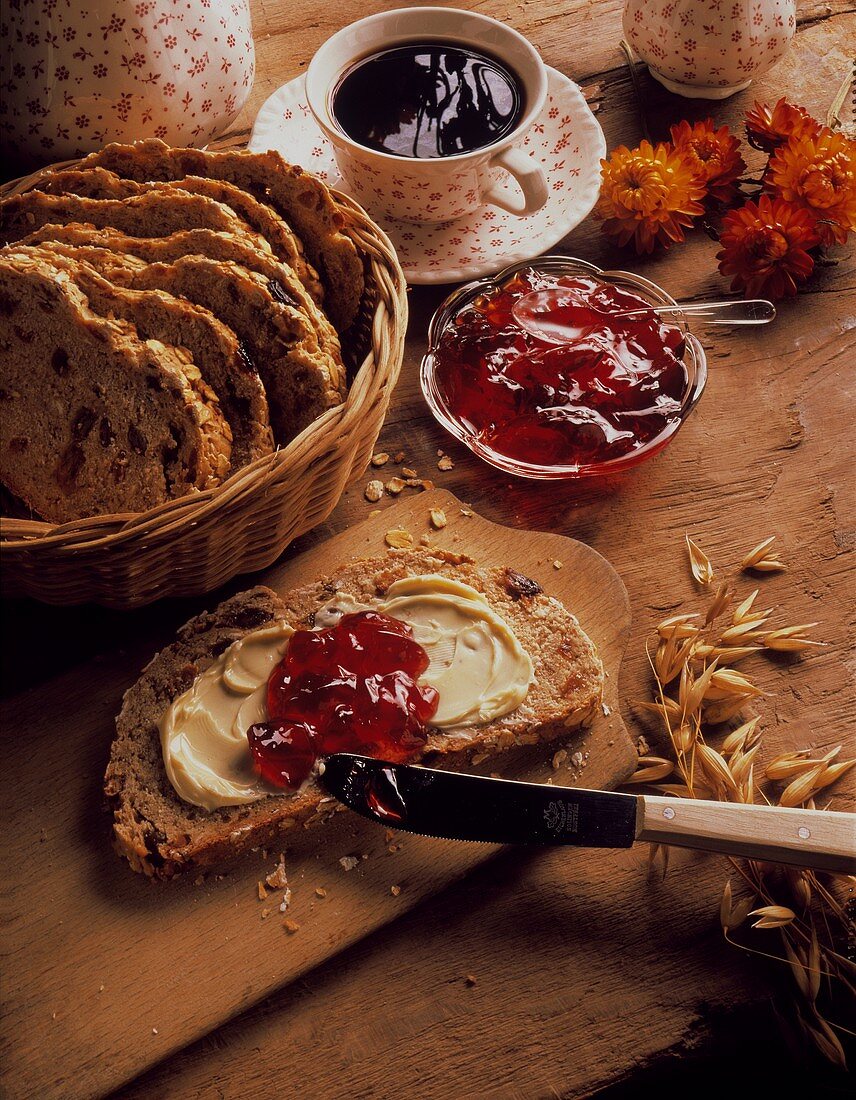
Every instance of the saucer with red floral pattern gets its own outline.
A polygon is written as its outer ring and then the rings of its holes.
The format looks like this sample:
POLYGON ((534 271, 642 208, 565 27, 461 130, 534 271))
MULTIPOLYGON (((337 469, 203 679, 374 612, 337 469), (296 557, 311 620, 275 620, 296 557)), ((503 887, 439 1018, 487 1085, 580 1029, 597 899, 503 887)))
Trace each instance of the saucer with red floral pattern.
MULTIPOLYGON (((520 218, 488 204, 460 220, 438 224, 401 222, 367 209, 392 240, 408 282, 415 284, 459 282, 491 274, 511 264, 531 259, 554 247, 590 213, 598 199, 601 177, 600 160, 606 156, 605 137, 577 84, 548 66, 548 93, 544 109, 521 144, 531 157, 540 159, 547 176, 549 195, 546 205, 531 215, 520 218)), ((350 193, 339 174, 331 145, 314 120, 307 103, 302 76, 279 88, 262 106, 255 121, 248 146, 251 151, 278 150, 286 160, 319 176, 329 186, 350 193)), ((518 187, 509 176, 505 185, 512 196, 518 187)))

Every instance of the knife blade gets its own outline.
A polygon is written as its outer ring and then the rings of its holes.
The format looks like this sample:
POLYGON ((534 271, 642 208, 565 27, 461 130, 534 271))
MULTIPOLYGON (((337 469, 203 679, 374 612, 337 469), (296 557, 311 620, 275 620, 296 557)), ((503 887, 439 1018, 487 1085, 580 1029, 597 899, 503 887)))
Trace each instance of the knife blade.
POLYGON ((439 838, 506 844, 570 845, 583 847, 628 848, 637 840, 711 851, 851 875, 856 873, 856 814, 839 812, 618 793, 483 777, 413 765, 401 764, 340 752, 326 758, 317 778, 328 792, 356 812, 385 826, 439 838))
POLYGON ((630 847, 636 839, 638 796, 489 778, 410 765, 395 764, 363 756, 340 753, 326 758, 319 780, 327 791, 357 813, 391 827, 434 837, 491 843, 558 844, 601 847, 630 847))

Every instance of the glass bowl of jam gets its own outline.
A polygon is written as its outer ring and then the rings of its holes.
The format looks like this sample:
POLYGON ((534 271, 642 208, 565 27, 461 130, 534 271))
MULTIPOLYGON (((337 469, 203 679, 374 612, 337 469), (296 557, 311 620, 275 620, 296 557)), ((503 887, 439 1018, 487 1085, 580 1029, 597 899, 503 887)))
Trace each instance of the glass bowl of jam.
POLYGON ((564 256, 549 256, 508 267, 492 278, 467 284, 450 295, 433 316, 429 330, 429 349, 422 362, 421 383, 427 402, 440 423, 481 458, 504 471, 528 478, 565 479, 609 474, 630 468, 663 450, 693 409, 703 393, 708 369, 703 348, 677 312, 659 316, 650 307, 675 305, 675 300, 650 280, 626 271, 604 271, 584 261, 564 256), (552 291, 550 322, 563 330, 562 343, 536 335, 520 324, 512 311, 517 302, 536 291, 552 291))

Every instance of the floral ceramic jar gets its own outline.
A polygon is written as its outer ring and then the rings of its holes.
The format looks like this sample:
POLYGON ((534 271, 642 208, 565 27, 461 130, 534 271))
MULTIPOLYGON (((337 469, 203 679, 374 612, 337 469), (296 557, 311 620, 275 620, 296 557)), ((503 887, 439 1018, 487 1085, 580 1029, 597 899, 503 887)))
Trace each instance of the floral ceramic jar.
POLYGON ((49 0, 8 0, 0 17, 0 111, 7 156, 24 167, 81 155, 109 142, 158 137, 171 144, 202 146, 232 123, 250 93, 254 75, 254 51, 248 0, 49 0))
POLYGON ((764 73, 785 54, 796 29, 795 0, 626 0, 623 25, 626 38, 637 54, 647 64, 652 75, 671 92, 690 98, 724 99, 746 88, 754 78, 764 73))

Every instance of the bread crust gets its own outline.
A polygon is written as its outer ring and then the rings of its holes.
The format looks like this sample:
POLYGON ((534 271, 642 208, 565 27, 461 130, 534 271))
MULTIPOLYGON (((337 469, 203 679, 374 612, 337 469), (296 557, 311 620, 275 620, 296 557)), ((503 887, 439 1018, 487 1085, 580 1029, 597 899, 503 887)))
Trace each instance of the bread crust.
POLYGON ((156 656, 125 695, 104 787, 114 814, 114 845, 134 869, 155 878, 169 878, 189 869, 204 870, 230 861, 249 849, 273 844, 289 829, 323 820, 338 806, 311 780, 297 794, 266 797, 255 803, 208 812, 183 802, 169 784, 163 764, 157 723, 168 706, 233 640, 273 619, 283 618, 296 628, 312 627, 315 612, 341 590, 365 601, 381 594, 398 578, 432 572, 451 576, 478 589, 511 627, 532 658, 536 679, 523 705, 504 719, 458 733, 432 732, 421 760, 452 769, 517 747, 555 740, 590 721, 600 704, 604 674, 595 647, 569 611, 532 584, 525 595, 511 578, 521 576, 503 568, 481 569, 469 558, 436 550, 392 551, 381 557, 353 562, 330 576, 281 596, 262 586, 237 596, 185 624, 174 643, 156 656))

